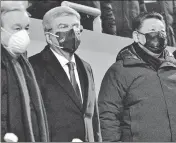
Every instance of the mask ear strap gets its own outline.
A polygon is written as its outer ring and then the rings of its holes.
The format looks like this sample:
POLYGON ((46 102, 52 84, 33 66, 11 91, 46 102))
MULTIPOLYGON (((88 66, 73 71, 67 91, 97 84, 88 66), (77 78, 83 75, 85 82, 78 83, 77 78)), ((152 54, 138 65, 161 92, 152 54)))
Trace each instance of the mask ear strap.
MULTIPOLYGON (((52 45, 59 48, 60 49, 61 49, 61 50, 60 50, 59 50, 63 57, 65 57, 67 59, 63 52, 62 53, 62 49, 61 47, 52 43, 52 45)), ((55 38, 58 37, 60 37, 54 34, 49 32, 45 32, 45 34, 49 34, 55 37, 55 38)), ((51 48, 56 52, 57 54, 57 50, 55 48, 51 48)))
MULTIPOLYGON (((145 34, 138 31, 137 30, 138 33, 144 35, 145 36, 145 40, 146 38, 145 34)), ((142 45, 143 47, 144 45, 139 41, 138 43, 142 45)))
POLYGON ((45 32, 45 36, 46 34, 51 35, 56 37, 60 37, 59 36, 49 32, 45 32))
POLYGON ((138 33, 144 35, 145 37, 145 34, 141 32, 137 31, 138 33))
POLYGON ((1 26, 1 30, 6 32, 7 33, 11 36, 13 34, 9 32, 2 27, 1 26))

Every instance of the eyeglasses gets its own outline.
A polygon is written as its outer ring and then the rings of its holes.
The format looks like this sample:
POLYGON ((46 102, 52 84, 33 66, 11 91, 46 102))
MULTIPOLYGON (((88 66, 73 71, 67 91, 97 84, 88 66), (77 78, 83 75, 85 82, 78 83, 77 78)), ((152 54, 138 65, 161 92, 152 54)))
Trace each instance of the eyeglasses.
POLYGON ((74 31, 79 33, 80 31, 80 34, 83 30, 83 26, 79 24, 69 25, 64 24, 60 24, 57 28, 57 31, 61 32, 65 32, 70 30, 73 29, 74 31))
POLYGON ((158 31, 146 33, 142 33, 138 31, 137 30, 138 33, 144 35, 148 35, 149 34, 153 37, 157 35, 160 35, 162 37, 166 37, 167 36, 165 31, 158 31))

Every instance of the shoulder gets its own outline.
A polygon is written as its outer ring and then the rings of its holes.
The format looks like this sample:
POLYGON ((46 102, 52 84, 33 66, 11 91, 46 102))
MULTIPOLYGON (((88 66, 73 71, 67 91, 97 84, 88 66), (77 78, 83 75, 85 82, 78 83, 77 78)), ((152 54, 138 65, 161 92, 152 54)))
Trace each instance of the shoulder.
POLYGON ((136 44, 134 43, 132 44, 127 46, 120 50, 116 58, 116 61, 125 59, 125 58, 129 57, 133 57, 135 54, 134 55, 135 52, 133 46, 136 44))
POLYGON ((123 76, 124 78, 124 76, 126 73, 125 74, 125 69, 123 65, 123 60, 119 60, 117 61, 110 66, 105 75, 106 76, 110 76, 114 78, 115 79, 116 79, 123 76))
POLYGON ((37 79, 43 75, 44 74, 44 62, 42 62, 41 54, 39 54, 41 53, 37 54, 33 56, 32 55, 29 59, 30 64, 31 64, 37 79), (43 72, 41 72, 42 70, 43 72))
POLYGON ((135 71, 129 71, 132 69, 130 68, 129 67, 124 65, 125 61, 125 59, 129 59, 127 58, 135 56, 132 49, 133 49, 132 45, 130 45, 126 47, 121 50, 118 54, 116 60, 116 62, 111 65, 105 74, 104 79, 106 81, 108 80, 116 83, 120 83, 125 85, 126 86, 130 85, 130 84, 134 77, 133 72, 135 71))
POLYGON ((30 57, 29 56, 29 61, 31 64, 35 64, 35 63, 40 61, 41 59, 41 53, 37 53, 39 54, 34 55, 30 57))
POLYGON ((116 58, 116 62, 113 64, 111 66, 108 70, 107 73, 114 73, 116 76, 116 73, 119 77, 119 75, 123 75, 127 73, 124 72, 126 68, 125 69, 123 62, 124 64, 124 59, 129 58, 127 57, 132 57, 134 56, 133 45, 135 43, 132 44, 125 47, 121 50, 120 51, 117 56, 116 58))
POLYGON ((81 58, 76 54, 75 55, 76 62, 77 61, 80 63, 81 62, 86 70, 91 71, 92 71, 91 65, 87 62, 81 58))
POLYGON ((91 65, 87 62, 83 60, 82 61, 82 62, 86 69, 87 68, 88 70, 92 70, 91 65))

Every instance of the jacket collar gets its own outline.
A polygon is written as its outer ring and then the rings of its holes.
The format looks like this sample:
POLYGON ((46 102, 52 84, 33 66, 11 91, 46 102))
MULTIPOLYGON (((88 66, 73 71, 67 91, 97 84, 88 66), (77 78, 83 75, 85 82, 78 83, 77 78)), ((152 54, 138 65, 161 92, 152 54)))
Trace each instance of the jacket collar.
POLYGON ((166 50, 164 50, 164 51, 160 57, 158 58, 153 57, 145 52, 139 47, 137 43, 134 43, 130 45, 121 50, 118 55, 116 59, 116 61, 121 60, 123 60, 123 65, 126 66, 138 66, 136 65, 145 66, 151 66, 155 69, 161 68, 164 67, 172 67, 176 68, 176 61, 173 56, 169 56, 169 52, 166 50))

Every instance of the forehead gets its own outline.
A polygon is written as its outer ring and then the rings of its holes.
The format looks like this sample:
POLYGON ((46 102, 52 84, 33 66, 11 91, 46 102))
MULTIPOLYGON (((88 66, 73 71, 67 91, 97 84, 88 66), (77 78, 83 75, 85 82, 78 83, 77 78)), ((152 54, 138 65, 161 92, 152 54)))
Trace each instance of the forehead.
POLYGON ((148 32, 153 30, 158 31, 165 29, 165 25, 161 20, 153 18, 149 18, 151 19, 145 19, 142 24, 142 26, 140 30, 140 31, 144 32, 148 32))
POLYGON ((61 24, 73 25, 74 24, 80 24, 80 20, 74 15, 62 15, 64 16, 60 16, 58 17, 53 19, 51 25, 53 28, 61 24))
POLYGON ((2 18, 3 21, 3 25, 4 27, 8 26, 12 26, 17 24, 23 26, 29 25, 30 21, 30 19, 27 13, 28 12, 22 11, 12 11, 5 13, 2 18))

